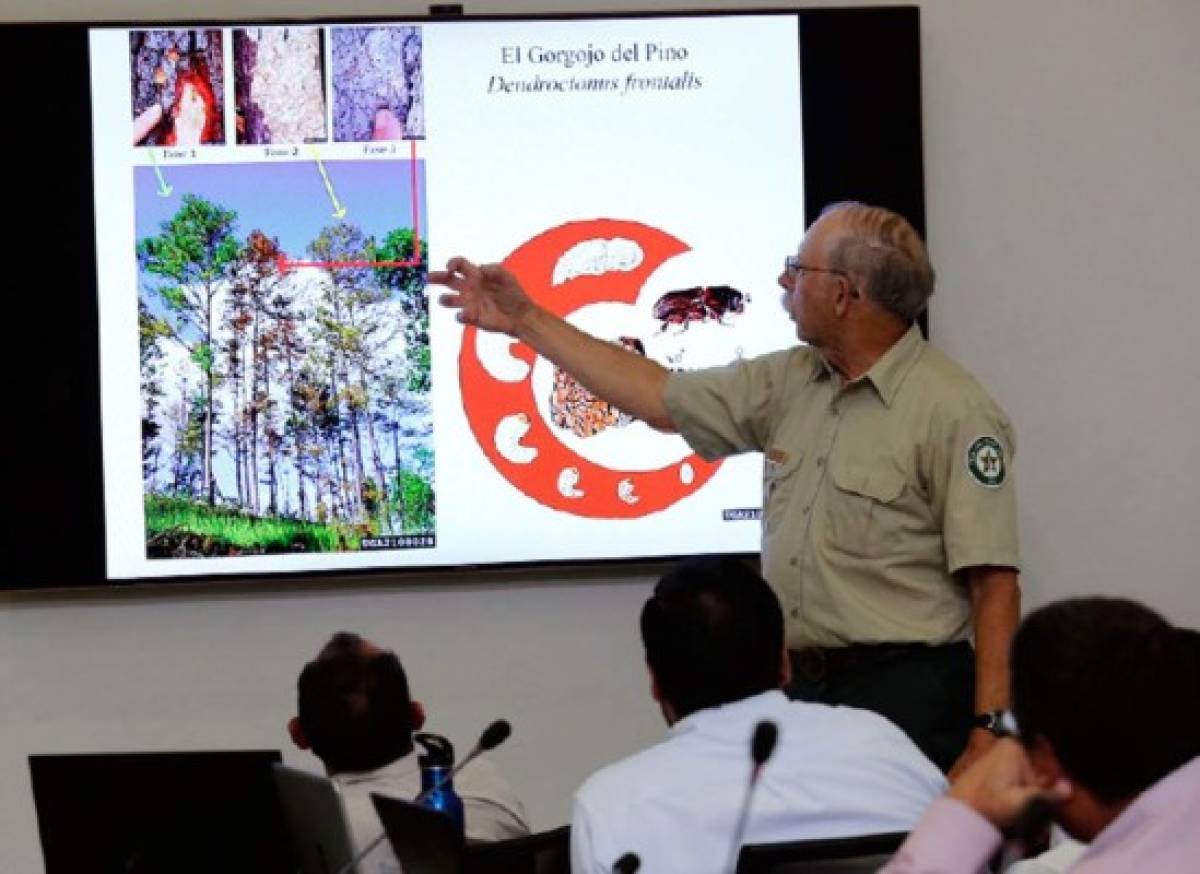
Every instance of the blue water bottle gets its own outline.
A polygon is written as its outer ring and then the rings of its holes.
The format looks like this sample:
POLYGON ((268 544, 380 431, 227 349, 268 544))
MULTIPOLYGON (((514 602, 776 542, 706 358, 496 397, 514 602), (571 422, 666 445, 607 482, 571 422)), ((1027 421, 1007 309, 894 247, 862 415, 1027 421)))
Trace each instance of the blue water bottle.
POLYGON ((464 806, 461 798, 454 789, 453 780, 449 778, 454 762, 454 750, 450 742, 442 736, 429 733, 419 733, 413 736, 415 741, 424 751, 418 758, 421 774, 422 804, 428 808, 444 813, 451 817, 460 835, 465 837, 465 825, 464 806))

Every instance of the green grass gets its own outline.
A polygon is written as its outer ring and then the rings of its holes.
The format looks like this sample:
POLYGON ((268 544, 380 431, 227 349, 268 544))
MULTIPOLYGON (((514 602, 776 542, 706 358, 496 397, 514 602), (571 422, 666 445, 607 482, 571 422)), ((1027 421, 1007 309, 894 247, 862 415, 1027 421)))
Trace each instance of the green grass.
POLYGON ((217 508, 183 499, 150 495, 145 498, 145 516, 147 541, 159 536, 193 534, 206 542, 205 553, 220 554, 232 549, 248 552, 327 552, 357 550, 360 545, 360 533, 349 528, 273 517, 260 518, 232 510, 217 508))

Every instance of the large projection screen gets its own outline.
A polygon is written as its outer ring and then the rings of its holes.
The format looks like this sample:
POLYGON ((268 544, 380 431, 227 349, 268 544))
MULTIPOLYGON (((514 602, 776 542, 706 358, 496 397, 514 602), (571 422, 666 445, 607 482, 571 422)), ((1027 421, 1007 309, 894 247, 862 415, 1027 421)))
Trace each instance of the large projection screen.
POLYGON ((782 257, 793 252, 815 208, 846 196, 887 203, 922 225, 916 10, 829 11, 758 14, 137 24, 42 30, 83 44, 90 160, 77 178, 89 184, 95 205, 78 258, 95 260, 68 296, 95 364, 70 412, 87 427, 75 437, 100 444, 73 469, 103 538, 80 534, 81 551, 50 584, 645 558, 758 549, 761 459, 751 454, 709 464, 676 437, 658 432, 602 402, 525 346, 459 325, 424 282, 426 270, 457 254, 507 264, 539 302, 585 330, 679 370, 718 365, 796 343, 775 286, 782 257), (905 84, 873 89, 858 84, 839 48, 881 44, 907 65, 887 72, 905 84), (899 119, 903 148, 871 134, 899 119))

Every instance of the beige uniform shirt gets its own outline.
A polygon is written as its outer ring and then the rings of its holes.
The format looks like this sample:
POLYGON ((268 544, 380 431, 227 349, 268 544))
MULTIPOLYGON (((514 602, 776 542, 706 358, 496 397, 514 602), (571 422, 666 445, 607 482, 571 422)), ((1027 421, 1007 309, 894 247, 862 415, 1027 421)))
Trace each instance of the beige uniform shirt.
POLYGON ((671 375, 664 398, 673 422, 690 445, 707 460, 751 450, 764 452, 762 543, 763 571, 783 603, 789 648, 888 642, 946 643, 968 636, 971 605, 960 570, 981 564, 1018 568, 1014 489, 1011 462, 1015 441, 1009 420, 969 373, 924 341, 915 325, 862 378, 846 384, 812 347, 803 346, 717 368, 671 375))

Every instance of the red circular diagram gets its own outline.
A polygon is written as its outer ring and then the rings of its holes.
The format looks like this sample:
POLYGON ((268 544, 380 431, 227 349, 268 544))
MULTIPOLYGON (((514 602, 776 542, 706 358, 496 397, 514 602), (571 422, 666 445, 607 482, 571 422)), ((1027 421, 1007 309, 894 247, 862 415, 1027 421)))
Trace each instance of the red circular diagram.
MULTIPOLYGON (((528 365, 524 377, 514 382, 497 379, 484 367, 477 350, 478 329, 469 325, 464 331, 459 357, 460 386, 466 415, 475 438, 493 466, 520 491, 547 507, 587 518, 636 519, 667 508, 701 488, 720 467, 720 462, 708 462, 691 453, 668 465, 651 470, 609 468, 585 458, 560 441, 538 412, 533 386, 534 351, 522 342, 511 345, 511 356, 528 365), (499 446, 501 432, 516 436, 519 452, 502 452, 499 446)), ((666 261, 690 249, 685 243, 660 230, 637 222, 601 219, 566 223, 547 231, 522 244, 502 263, 517 276, 530 296, 552 313, 564 317, 586 305, 607 301, 634 305, 647 278, 666 261), (553 272, 563 254, 587 240, 629 239, 641 247, 642 259, 635 267, 594 275, 579 275, 554 285, 553 272)))

